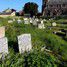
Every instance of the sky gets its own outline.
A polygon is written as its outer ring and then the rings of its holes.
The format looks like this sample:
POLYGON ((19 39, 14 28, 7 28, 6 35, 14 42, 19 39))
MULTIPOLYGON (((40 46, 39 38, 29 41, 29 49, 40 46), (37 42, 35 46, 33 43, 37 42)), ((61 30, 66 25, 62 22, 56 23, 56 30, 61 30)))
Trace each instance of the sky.
POLYGON ((42 6, 42 0, 1 0, 0 3, 0 12, 1 12, 6 9, 8 8, 12 9, 12 8, 17 10, 18 11, 22 10, 25 3, 29 2, 33 2, 37 3, 39 7, 38 8, 39 12, 41 12, 42 6))

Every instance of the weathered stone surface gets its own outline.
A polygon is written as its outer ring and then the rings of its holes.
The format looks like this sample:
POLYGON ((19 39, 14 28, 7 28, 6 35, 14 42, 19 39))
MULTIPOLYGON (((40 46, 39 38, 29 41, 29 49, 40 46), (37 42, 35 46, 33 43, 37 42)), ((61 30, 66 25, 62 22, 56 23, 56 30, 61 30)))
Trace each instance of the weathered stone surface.
POLYGON ((8 41, 6 37, 2 38, 0 38, 0 54, 8 54, 8 41))
POLYGON ((33 22, 34 27, 35 26, 37 26, 37 21, 35 19, 33 22))
POLYGON ((8 20, 8 23, 13 23, 13 20, 8 20))
POLYGON ((54 22, 53 21, 52 26, 55 26, 58 25, 54 22))
POLYGON ((17 21, 18 23, 22 23, 22 22, 19 18, 17 21))
POLYGON ((1 27, 0 28, 0 38, 5 37, 5 27, 3 26, 1 27))
POLYGON ((19 36, 18 35, 18 39, 19 51, 20 53, 24 53, 26 51, 27 52, 31 50, 32 48, 31 39, 31 35, 29 34, 23 34, 19 36))
POLYGON ((38 28, 41 29, 45 29, 45 27, 43 23, 39 23, 41 24, 38 24, 38 28))
POLYGON ((28 18, 24 18, 24 24, 30 24, 29 19, 28 18))

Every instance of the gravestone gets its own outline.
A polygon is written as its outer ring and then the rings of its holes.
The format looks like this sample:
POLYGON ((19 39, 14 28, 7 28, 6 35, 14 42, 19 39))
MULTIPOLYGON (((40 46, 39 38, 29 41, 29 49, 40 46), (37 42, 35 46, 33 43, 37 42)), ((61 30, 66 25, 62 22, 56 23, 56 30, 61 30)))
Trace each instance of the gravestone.
POLYGON ((37 26, 37 21, 35 19, 32 24, 35 26, 37 26))
POLYGON ((17 21, 18 23, 22 23, 22 22, 19 18, 17 21))
POLYGON ((30 22, 32 25, 33 22, 31 18, 30 22))
POLYGON ((27 52, 31 50, 32 48, 31 39, 31 35, 29 34, 23 34, 19 36, 18 35, 18 39, 19 51, 20 53, 24 53, 26 51, 27 52))
POLYGON ((4 38, 0 38, 0 59, 4 60, 6 55, 8 54, 8 41, 6 37, 2 37, 4 38))
POLYGON ((41 24, 44 24, 42 19, 41 24))
POLYGON ((8 41, 6 37, 2 37, 4 38, 0 38, 0 53, 3 53, 6 54, 4 53, 8 54, 8 41))
POLYGON ((13 23, 13 20, 8 20, 8 23, 13 23))
POLYGON ((43 21, 46 21, 46 19, 43 19, 43 21))
POLYGON ((55 21, 54 23, 53 21, 52 26, 56 26, 57 25, 55 21))
POLYGON ((0 38, 5 37, 5 27, 3 26, 1 27, 0 28, 0 38))
POLYGON ((29 19, 30 24, 34 23, 33 22, 32 18, 29 19))
POLYGON ((12 20, 15 21, 15 19, 12 20))
POLYGON ((24 18, 24 24, 30 24, 29 19, 28 18, 24 18))
POLYGON ((38 23, 38 28, 41 29, 45 29, 45 28, 44 24, 40 23, 39 25, 38 23))

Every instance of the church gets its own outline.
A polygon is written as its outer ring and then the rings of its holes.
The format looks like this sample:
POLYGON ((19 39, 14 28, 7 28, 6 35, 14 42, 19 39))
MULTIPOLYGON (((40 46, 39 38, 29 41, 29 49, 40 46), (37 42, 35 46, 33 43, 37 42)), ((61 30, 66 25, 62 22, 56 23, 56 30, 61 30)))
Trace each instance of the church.
POLYGON ((47 16, 45 15, 50 16, 54 16, 67 15, 67 0, 42 0, 42 10, 43 16, 47 16))

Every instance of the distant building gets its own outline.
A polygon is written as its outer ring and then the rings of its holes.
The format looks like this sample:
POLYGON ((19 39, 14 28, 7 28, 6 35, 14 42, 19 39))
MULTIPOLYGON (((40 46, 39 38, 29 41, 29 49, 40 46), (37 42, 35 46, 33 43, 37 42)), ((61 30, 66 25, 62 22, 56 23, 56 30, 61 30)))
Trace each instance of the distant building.
POLYGON ((15 16, 16 12, 17 11, 13 9, 9 9, 9 8, 5 10, 0 13, 0 17, 6 17, 11 16, 15 16))
POLYGON ((43 1, 42 6, 42 10, 43 16, 46 15, 53 16, 66 15, 67 15, 67 0, 41 0, 43 1))

